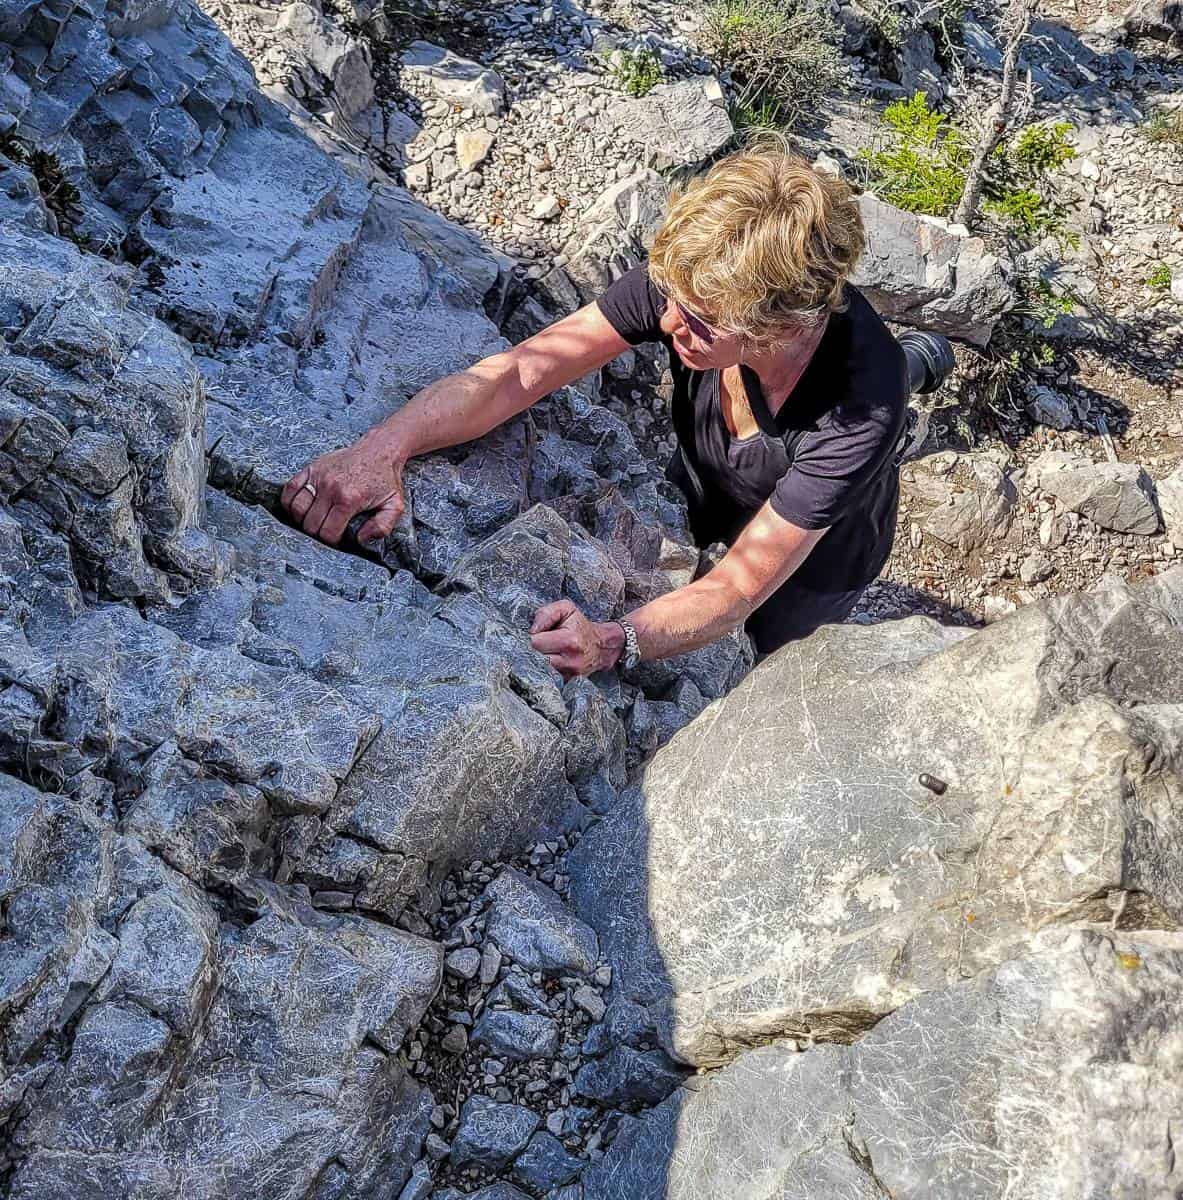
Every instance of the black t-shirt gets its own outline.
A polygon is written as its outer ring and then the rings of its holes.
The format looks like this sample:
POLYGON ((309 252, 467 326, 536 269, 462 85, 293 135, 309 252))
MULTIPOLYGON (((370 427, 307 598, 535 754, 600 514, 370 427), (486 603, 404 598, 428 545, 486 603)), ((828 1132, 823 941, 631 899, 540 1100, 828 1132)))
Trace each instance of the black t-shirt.
POLYGON ((740 371, 758 432, 747 438, 732 437, 722 416, 718 370, 693 371, 682 363, 659 324, 666 303, 642 266, 629 271, 607 289, 597 303, 608 322, 630 344, 661 340, 669 347, 674 386, 672 410, 681 461, 671 465, 671 474, 688 494, 692 521, 700 539, 731 542, 767 500, 782 518, 804 529, 830 528, 792 578, 797 585, 816 591, 833 592, 861 587, 877 576, 892 549, 898 503, 898 475, 894 457, 904 426, 908 392, 907 369, 902 350, 876 312, 856 288, 846 285, 847 311, 833 314, 812 359, 775 416, 768 409, 756 374, 744 366, 740 371))

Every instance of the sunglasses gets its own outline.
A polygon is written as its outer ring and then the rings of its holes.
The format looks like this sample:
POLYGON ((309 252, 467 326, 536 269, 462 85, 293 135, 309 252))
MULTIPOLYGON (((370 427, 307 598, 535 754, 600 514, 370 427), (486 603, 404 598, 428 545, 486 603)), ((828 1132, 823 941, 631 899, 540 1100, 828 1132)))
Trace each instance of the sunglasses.
POLYGON ((720 334, 699 317, 686 308, 680 301, 674 300, 674 305, 680 316, 692 333, 707 345, 712 345, 720 334))

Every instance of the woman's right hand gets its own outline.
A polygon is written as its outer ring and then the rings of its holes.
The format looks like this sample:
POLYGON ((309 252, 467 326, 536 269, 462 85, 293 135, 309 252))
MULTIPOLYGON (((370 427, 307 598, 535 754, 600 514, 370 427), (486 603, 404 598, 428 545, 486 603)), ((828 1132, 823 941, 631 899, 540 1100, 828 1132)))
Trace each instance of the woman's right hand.
POLYGON ((380 542, 391 533, 404 511, 403 484, 404 459, 391 451, 389 444, 368 433, 354 445, 319 456, 294 475, 283 488, 280 502, 304 531, 331 545, 338 544, 351 519, 361 511, 374 511, 358 532, 358 541, 367 546, 380 542))

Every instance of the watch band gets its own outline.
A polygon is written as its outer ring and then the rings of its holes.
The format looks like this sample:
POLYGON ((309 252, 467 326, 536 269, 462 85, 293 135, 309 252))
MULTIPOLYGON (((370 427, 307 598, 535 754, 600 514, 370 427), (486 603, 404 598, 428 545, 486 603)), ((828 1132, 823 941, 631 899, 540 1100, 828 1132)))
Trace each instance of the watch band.
POLYGON ((623 619, 616 619, 616 623, 620 626, 624 634, 625 641, 623 651, 618 665, 626 669, 631 669, 640 663, 640 653, 636 630, 631 623, 623 619))

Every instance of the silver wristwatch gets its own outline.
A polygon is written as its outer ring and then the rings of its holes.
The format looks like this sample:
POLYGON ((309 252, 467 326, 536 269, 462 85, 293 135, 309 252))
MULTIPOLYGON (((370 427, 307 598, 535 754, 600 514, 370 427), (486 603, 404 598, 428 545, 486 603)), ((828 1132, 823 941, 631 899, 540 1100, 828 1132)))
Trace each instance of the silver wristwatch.
POLYGON ((616 623, 620 626, 624 633, 624 647, 618 665, 627 670, 637 666, 640 661, 640 653, 636 630, 631 623, 623 619, 616 619, 616 623))

